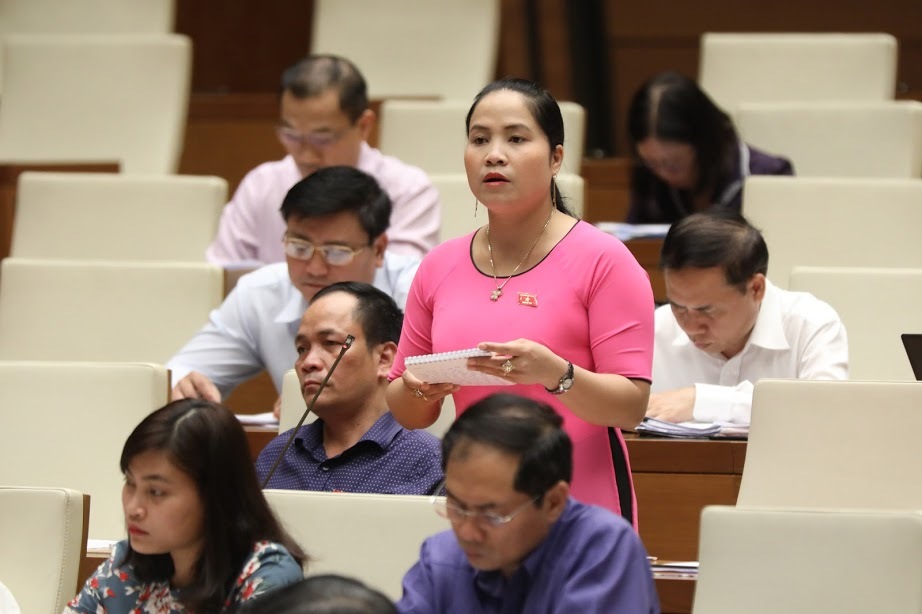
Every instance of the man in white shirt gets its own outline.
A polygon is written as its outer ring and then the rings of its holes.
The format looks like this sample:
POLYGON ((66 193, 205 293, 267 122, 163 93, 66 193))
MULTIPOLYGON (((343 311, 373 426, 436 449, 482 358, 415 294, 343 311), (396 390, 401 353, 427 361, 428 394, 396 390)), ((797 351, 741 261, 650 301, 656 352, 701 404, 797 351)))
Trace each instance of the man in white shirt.
POLYGON ((290 189, 282 202, 281 214, 286 230, 276 238, 283 247, 287 262, 269 265, 242 277, 220 307, 211 313, 208 322, 168 363, 174 382, 173 399, 199 397, 218 402, 240 383, 266 369, 280 393, 284 374, 296 362, 295 338, 299 324, 309 302, 320 289, 339 281, 358 281, 370 283, 392 297, 402 310, 419 262, 417 258, 395 254, 388 250, 387 228, 392 205, 388 196, 370 175, 350 166, 334 166, 317 170, 290 189))
POLYGON ((440 224, 439 194, 423 170, 370 147, 366 141, 375 123, 375 114, 369 107, 366 82, 356 66, 343 57, 319 54, 309 56, 285 70, 281 78, 280 113, 277 135, 287 154, 285 158, 261 164, 246 175, 222 214, 216 237, 205 253, 208 261, 222 265, 246 262, 275 263, 285 259, 278 239, 286 229, 278 215, 278 206, 287 191, 301 179, 321 168, 337 165, 353 166, 371 175, 391 199, 392 211, 388 231, 390 249, 399 254, 421 257, 438 243, 440 224))
POLYGON ((665 237, 661 258, 668 304, 656 309, 653 378, 647 416, 673 422, 691 421, 749 424, 753 383, 761 378, 784 378, 846 380, 848 376, 848 348, 845 328, 834 309, 808 293, 785 291, 767 281, 768 251, 761 233, 735 212, 696 213, 674 224, 665 237))

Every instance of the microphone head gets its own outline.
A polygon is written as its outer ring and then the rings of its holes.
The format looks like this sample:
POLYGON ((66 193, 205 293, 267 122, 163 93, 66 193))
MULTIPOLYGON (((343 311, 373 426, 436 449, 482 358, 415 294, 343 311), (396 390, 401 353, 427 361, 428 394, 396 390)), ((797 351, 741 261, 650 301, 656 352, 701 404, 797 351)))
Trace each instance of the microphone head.
POLYGON ((350 348, 355 339, 355 337, 351 335, 347 335, 347 336, 343 344, 343 350, 346 350, 350 348))

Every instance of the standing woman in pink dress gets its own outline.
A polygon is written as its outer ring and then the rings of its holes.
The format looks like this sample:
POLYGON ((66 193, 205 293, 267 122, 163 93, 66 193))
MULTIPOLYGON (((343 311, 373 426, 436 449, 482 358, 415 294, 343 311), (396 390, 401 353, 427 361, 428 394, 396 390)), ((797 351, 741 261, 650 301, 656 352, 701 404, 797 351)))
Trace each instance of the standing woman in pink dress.
POLYGON ((476 97, 467 117, 467 143, 464 158, 469 184, 476 200, 487 209, 487 225, 470 234, 441 243, 424 258, 410 291, 401 339, 387 394, 393 416, 407 428, 424 428, 437 419, 444 396, 452 393, 459 414, 481 398, 498 391, 511 392, 550 404, 564 417, 566 430, 574 442, 574 496, 584 502, 597 504, 619 513, 636 525, 636 507, 626 447, 619 429, 635 427, 644 417, 649 392, 652 358, 654 302, 648 276, 621 242, 571 215, 554 180, 563 159, 564 129, 559 107, 548 92, 528 80, 504 79, 489 84, 476 97), (493 356, 469 359, 467 368, 499 377, 512 386, 458 386, 450 382, 423 382, 405 370, 404 357, 473 348, 491 351, 493 356))

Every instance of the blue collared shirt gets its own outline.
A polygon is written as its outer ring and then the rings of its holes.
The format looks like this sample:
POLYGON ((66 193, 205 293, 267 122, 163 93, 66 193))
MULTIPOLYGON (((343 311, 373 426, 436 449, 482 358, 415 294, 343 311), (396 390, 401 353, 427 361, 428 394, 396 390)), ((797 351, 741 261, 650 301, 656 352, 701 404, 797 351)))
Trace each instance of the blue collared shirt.
POLYGON ((525 613, 586 614, 658 614, 659 605, 645 549, 631 526, 622 518, 603 508, 582 504, 571 498, 565 510, 542 543, 525 558, 519 568, 508 578, 498 571, 478 571, 469 564, 452 531, 443 532, 427 539, 421 548, 420 559, 403 578, 403 598, 396 605, 400 614, 501 614, 525 613))
MULTIPOLYGON (((396 422, 390 412, 385 412, 356 444, 333 458, 328 458, 323 443, 323 420, 319 419, 308 425, 302 426, 266 488, 315 491, 423 495, 430 494, 442 481, 440 441, 430 433, 420 430, 406 430, 396 422)), ((256 462, 256 471, 261 484, 284 447, 291 432, 287 431, 274 439, 263 449, 256 462)))

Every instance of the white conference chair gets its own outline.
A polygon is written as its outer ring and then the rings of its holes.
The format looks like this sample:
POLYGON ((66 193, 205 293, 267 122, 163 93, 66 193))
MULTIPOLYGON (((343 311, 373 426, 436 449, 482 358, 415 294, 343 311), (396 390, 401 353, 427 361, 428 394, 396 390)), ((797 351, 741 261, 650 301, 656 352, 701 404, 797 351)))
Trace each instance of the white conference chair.
POLYGON ((565 154, 560 174, 580 175, 585 149, 586 115, 586 109, 578 103, 571 101, 562 101, 558 103, 560 108, 564 125, 564 146, 565 154))
POLYGON ((0 486, 0 541, 3 545, 3 555, 0 559, 0 578, 13 595, 23 613, 59 614, 67 603, 76 593, 80 563, 86 549, 87 537, 86 520, 90 501, 80 492, 72 489, 49 487, 44 488, 0 486))
POLYGON ((922 387, 916 382, 821 381, 793 380, 759 380, 754 387, 750 434, 737 502, 738 507, 779 507, 907 509, 922 509, 922 457, 918 450, 918 434, 922 428, 922 387))
MULTIPOLYGON (((307 405, 301 393, 299 380, 296 371, 293 369, 286 372, 284 376, 281 397, 281 405, 279 421, 279 433, 283 433, 295 427, 300 419, 307 405)), ((452 397, 450 396, 445 399, 440 416, 435 423, 425 429, 437 437, 441 437, 455 418, 455 409, 452 397)), ((302 424, 307 425, 317 419, 316 413, 310 412, 302 424)))
POLYGON ((724 109, 732 113, 741 102, 816 101, 869 101, 892 100, 894 96, 897 70, 897 39, 889 34, 875 33, 707 33, 702 34, 700 45, 699 85, 724 109))
POLYGON ((849 377, 860 380, 915 380, 900 337, 901 334, 922 331, 922 269, 882 269, 851 267, 797 267, 793 268, 790 279, 790 289, 808 292, 829 303, 838 313, 846 328, 849 348, 849 377))
POLYGON ((147 0, 137 3, 126 3, 121 0, 83 0, 71 3, 58 0, 3 0, 0 4, 0 38, 10 34, 77 34, 170 33, 174 28, 175 0, 147 0))
MULTIPOLYGON (((442 240, 458 237, 473 231, 488 223, 487 213, 483 205, 479 205, 477 217, 474 213, 474 197, 470 189, 466 175, 461 172, 451 174, 431 174, 430 179, 440 195, 442 225, 440 231, 442 240)), ((566 204, 577 217, 582 217, 585 199, 585 182, 581 176, 561 173, 557 177, 558 187, 566 200, 566 204)))
POLYGON ((897 267, 922 268, 922 256, 917 229, 922 226, 922 181, 914 180, 842 178, 838 179, 752 176, 746 179, 742 210, 750 222, 761 230, 769 249, 769 278, 779 287, 788 288, 791 270, 796 266, 847 266, 880 268, 897 267))
POLYGON ((387 495, 276 490, 265 490, 265 495, 272 509, 293 537, 313 559, 307 567, 308 574, 337 573, 357 578, 396 600, 400 598, 402 577, 418 559, 421 544, 428 536, 450 529, 449 522, 435 513, 427 496, 387 495))
POLYGON ((227 181, 215 176, 158 175, 131 175, 111 173, 59 173, 25 172, 19 178, 11 254, 15 257, 78 259, 204 261, 206 248, 214 238, 222 208, 227 201, 227 181))
POLYGON ((0 359, 33 360, 131 361, 165 363, 206 322, 211 310, 219 306, 223 297, 223 272, 219 267, 205 263, 135 262, 40 260, 10 257, 2 261, 0 280, 0 359))
MULTIPOLYGON (((383 153, 394 156, 405 162, 418 166, 431 175, 465 173, 463 156, 467 140, 465 133, 465 119, 471 104, 472 95, 464 100, 384 100, 380 108, 379 148, 383 153)), ((559 103, 564 126, 564 158, 560 174, 579 175, 585 146, 585 109, 576 102, 565 101, 559 103)))
POLYGON ((838 511, 802 509, 766 510, 714 506, 703 509, 700 542, 700 564, 692 611, 696 614, 811 614, 817 612, 919 614, 922 610, 922 513, 915 511, 894 512, 876 511, 838 511))
MULTIPOLYGON (((123 478, 118 465, 121 451, 129 434, 146 415, 167 403, 169 396, 168 371, 161 365, 134 363, 101 363, 0 361, 0 484, 49 487, 65 484, 91 496, 93 504, 90 516, 89 537, 96 539, 121 539, 126 536, 121 501, 123 478)), ((76 577, 68 579, 67 591, 74 590, 76 577)))
POLYGON ((11 35, 3 40, 3 100, 0 106, 0 161, 25 163, 96 162, 118 161, 122 172, 162 174, 176 173, 182 149, 191 78, 191 43, 187 36, 173 34, 11 35))
POLYGON ((470 100, 479 89, 493 78, 498 55, 500 2, 496 0, 392 0, 386 3, 375 0, 315 0, 312 26, 311 53, 331 53, 350 58, 365 75, 371 98, 424 97, 470 100))
POLYGON ((394 156, 405 162, 422 168, 427 174, 448 173, 465 173, 464 152, 466 143, 465 118, 476 90, 465 97, 457 100, 386 100, 381 103, 378 141, 380 150, 385 154, 394 156))
POLYGON ((792 161, 796 174, 801 177, 842 177, 917 178, 922 176, 922 101, 886 101, 858 103, 834 102, 815 103, 801 102, 767 103, 741 103, 735 114, 736 127, 742 139, 758 148, 785 156, 792 161))

